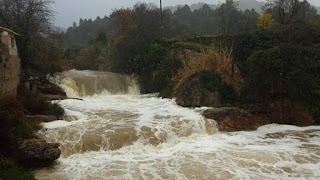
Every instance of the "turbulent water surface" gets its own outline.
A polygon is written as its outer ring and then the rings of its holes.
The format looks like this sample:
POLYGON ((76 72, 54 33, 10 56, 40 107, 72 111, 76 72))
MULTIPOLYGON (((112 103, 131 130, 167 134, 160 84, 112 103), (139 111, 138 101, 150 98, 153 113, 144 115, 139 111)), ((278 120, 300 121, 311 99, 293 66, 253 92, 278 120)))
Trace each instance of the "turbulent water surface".
POLYGON ((131 77, 110 73, 72 70, 58 75, 53 80, 66 90, 69 97, 80 97, 84 100, 65 100, 58 103, 65 108, 67 115, 64 120, 44 124, 46 130, 38 133, 50 142, 57 142, 61 143, 62 156, 53 167, 36 171, 36 178, 57 180, 72 179, 90 179, 94 180, 107 179, 217 179, 320 179, 320 127, 312 127, 300 128, 293 126, 267 125, 252 132, 220 133, 216 131, 211 121, 204 119, 200 114, 203 109, 190 109, 177 106, 173 100, 159 98, 154 95, 140 95, 136 82, 131 77))

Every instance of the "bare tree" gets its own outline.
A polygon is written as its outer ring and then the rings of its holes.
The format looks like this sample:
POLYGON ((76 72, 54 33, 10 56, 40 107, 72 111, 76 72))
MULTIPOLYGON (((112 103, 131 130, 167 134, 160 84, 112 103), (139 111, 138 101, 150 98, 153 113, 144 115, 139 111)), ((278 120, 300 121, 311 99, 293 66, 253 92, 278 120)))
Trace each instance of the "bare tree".
POLYGON ((17 32, 21 35, 18 39, 18 44, 20 55, 22 59, 23 65, 31 59, 32 53, 30 44, 37 40, 37 38, 45 35, 49 33, 52 27, 52 22, 54 13, 51 8, 52 0, 0 0, 0 25, 12 29, 17 32))

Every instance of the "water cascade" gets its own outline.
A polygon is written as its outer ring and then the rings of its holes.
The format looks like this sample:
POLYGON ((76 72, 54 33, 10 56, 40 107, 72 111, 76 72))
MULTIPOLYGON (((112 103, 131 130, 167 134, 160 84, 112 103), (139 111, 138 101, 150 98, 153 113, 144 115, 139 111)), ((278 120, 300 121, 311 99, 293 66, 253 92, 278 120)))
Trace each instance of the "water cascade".
POLYGON ((199 115, 206 108, 190 109, 177 106, 174 100, 158 98, 155 94, 140 95, 138 86, 134 78, 128 76, 111 73, 88 71, 80 71, 72 70, 55 75, 51 80, 61 86, 67 93, 69 97, 80 97, 84 100, 69 99, 57 102, 67 111, 65 119, 43 124, 45 129, 38 134, 50 142, 57 142, 61 143, 62 156, 54 167, 40 170, 36 172, 36 179, 90 179, 94 180, 99 179, 320 179, 320 127, 314 127, 299 128, 292 126, 268 125, 260 128, 253 132, 222 133, 216 131, 212 122, 199 115))

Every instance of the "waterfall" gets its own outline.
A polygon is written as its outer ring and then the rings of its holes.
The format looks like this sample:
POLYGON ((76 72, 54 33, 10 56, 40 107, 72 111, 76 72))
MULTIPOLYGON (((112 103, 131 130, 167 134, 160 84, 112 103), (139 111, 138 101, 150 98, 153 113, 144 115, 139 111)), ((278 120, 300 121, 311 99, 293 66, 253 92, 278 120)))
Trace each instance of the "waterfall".
POLYGON ((132 77, 124 75, 108 72, 91 71, 89 70, 84 71, 72 70, 56 74, 55 76, 50 78, 50 81, 62 87, 66 92, 68 97, 80 97, 97 95, 102 94, 139 94, 140 90, 136 80, 132 77))

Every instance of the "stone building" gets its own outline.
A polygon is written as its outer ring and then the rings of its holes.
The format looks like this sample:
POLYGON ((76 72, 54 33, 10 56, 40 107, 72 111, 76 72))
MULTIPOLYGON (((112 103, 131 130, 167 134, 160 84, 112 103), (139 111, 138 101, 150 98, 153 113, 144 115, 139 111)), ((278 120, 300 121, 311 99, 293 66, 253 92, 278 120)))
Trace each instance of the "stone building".
POLYGON ((0 98, 2 98, 8 96, 16 96, 17 92, 17 88, 19 83, 20 77, 20 59, 18 53, 18 48, 17 48, 15 36, 16 36, 20 35, 13 31, 2 27, 0 27, 0 40, 1 38, 0 45, 0 98))

